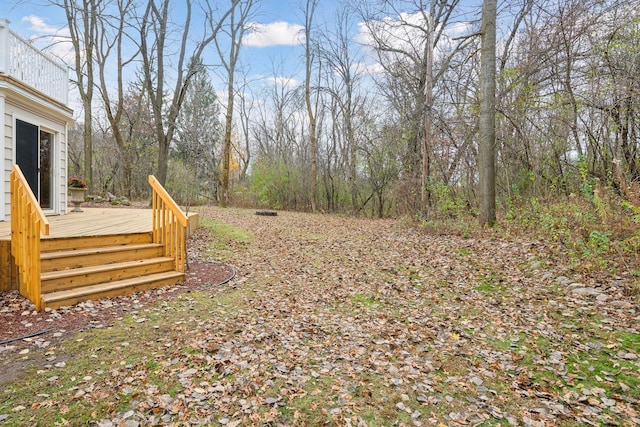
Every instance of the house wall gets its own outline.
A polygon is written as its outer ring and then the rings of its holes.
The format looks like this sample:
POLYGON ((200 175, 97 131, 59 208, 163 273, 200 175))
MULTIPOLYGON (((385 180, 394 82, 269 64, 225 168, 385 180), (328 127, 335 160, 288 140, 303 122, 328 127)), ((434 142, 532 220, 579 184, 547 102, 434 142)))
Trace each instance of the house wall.
POLYGON ((3 142, 2 173, 4 178, 2 191, 0 194, 0 220, 4 220, 10 212, 10 180, 7 171, 10 175, 12 164, 12 152, 13 124, 11 119, 11 115, 6 113, 5 105, 6 101, 5 96, 0 99, 1 106, 0 109, 4 121, 3 123, 4 133, 3 137, 4 143, 3 142))
MULTIPOLYGON (((12 272, 14 264, 11 257, 10 240, 0 241, 0 291, 15 289, 16 282, 13 278, 12 272)), ((12 150, 7 150, 11 143, 11 126, 8 122, 5 110, 5 97, 3 93, 0 93, 0 142, 2 144, 3 159, 6 159, 12 150)), ((4 218, 4 212, 7 208, 3 200, 10 184, 6 178, 1 192, 0 190, 0 219, 4 218)), ((2 166, 3 172, 6 167, 6 160, 4 160, 2 166)))
MULTIPOLYGON (((54 177, 54 214, 67 214, 67 137, 68 117, 57 116, 47 109, 40 105, 13 97, 9 94, 4 97, 4 105, 0 109, 4 108, 4 154, 3 158, 4 190, 0 195, 0 220, 8 220, 10 213, 10 175, 12 166, 15 162, 15 145, 14 141, 15 133, 14 126, 16 118, 38 126, 43 130, 50 132, 55 135, 54 164, 54 171, 58 171, 54 177)), ((0 94, 0 103, 3 100, 0 94)))

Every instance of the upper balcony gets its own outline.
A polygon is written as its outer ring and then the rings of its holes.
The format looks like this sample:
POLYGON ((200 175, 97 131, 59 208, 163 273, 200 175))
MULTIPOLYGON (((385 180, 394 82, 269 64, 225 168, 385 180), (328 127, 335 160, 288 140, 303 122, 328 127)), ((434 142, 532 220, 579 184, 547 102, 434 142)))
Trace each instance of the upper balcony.
POLYGON ((68 107, 69 82, 68 67, 62 64, 53 57, 46 54, 10 30, 8 20, 0 18, 0 75, 5 75, 13 78, 68 107))

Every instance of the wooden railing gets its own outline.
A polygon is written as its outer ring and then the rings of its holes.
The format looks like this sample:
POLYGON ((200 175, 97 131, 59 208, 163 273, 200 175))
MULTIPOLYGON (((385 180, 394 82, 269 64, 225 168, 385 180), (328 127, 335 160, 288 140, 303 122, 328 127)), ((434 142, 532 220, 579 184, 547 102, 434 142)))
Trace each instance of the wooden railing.
POLYGON ((63 104, 68 105, 69 82, 68 67, 58 61, 52 56, 46 54, 29 42, 25 40, 9 29, 9 21, 5 19, 0 19, 0 73, 13 77, 63 104))
POLYGON ((49 235, 49 223, 44 215, 36 198, 30 188, 18 165, 13 165, 11 176, 11 252, 18 270, 20 294, 36 304, 36 311, 41 309, 41 277, 40 254, 40 234, 49 235))
POLYGON ((169 256, 175 259, 175 270, 183 273, 185 268, 186 248, 186 233, 188 225, 188 218, 156 178, 152 175, 149 175, 149 183, 153 189, 152 200, 153 216, 152 227, 153 239, 154 243, 160 243, 164 245, 164 249, 165 256, 169 256))

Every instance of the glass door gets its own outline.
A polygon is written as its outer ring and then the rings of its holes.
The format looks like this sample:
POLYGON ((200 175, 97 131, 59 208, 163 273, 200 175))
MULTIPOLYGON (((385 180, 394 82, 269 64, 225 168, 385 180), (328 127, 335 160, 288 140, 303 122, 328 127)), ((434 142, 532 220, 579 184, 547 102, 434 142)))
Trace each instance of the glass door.
POLYGON ((34 195, 38 198, 39 180, 38 164, 39 150, 39 136, 38 127, 32 124, 20 120, 16 120, 16 163, 20 168, 34 195))
POLYGON ((16 162, 22 171, 32 191, 40 203, 41 208, 46 211, 53 211, 54 205, 53 179, 54 165, 54 134, 43 130, 37 126, 21 120, 16 120, 16 162))
POLYGON ((53 210, 53 164, 54 142, 54 135, 46 131, 40 130, 40 138, 39 159, 40 163, 39 172, 39 199, 40 205, 43 210, 53 210))

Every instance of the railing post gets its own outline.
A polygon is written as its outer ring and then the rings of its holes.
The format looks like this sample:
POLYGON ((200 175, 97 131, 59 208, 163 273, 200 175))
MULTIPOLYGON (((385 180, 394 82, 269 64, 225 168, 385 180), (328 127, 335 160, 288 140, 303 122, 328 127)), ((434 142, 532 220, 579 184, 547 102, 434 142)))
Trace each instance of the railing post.
POLYGON ((186 248, 184 235, 188 226, 188 218, 153 175, 149 175, 149 183, 152 188, 152 214, 153 222, 152 233, 154 243, 161 243, 164 247, 165 256, 170 256, 174 258, 176 272, 177 271, 184 273, 185 265, 185 257, 186 248))
POLYGON ((20 293, 35 304, 38 311, 41 307, 41 294, 40 239, 41 233, 49 235, 49 224, 22 173, 18 165, 13 165, 11 176, 11 251, 18 268, 20 293))
POLYGON ((0 74, 8 74, 9 54, 9 27, 10 21, 4 18, 0 18, 0 74))

